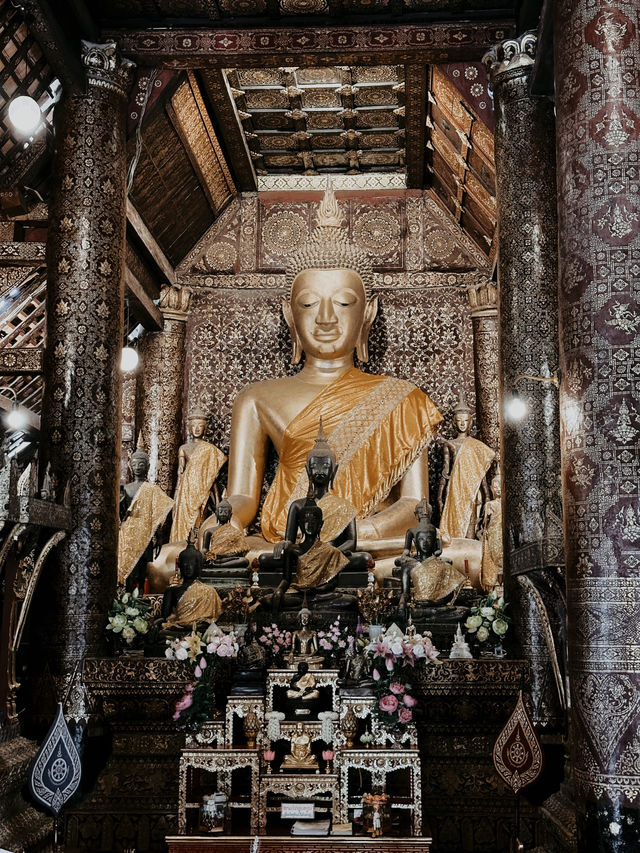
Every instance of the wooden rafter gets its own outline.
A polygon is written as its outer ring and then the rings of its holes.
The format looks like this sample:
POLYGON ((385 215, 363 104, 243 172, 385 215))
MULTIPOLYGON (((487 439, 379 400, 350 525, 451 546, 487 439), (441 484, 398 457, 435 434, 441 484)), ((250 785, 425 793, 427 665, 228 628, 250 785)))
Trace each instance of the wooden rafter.
POLYGON ((170 284, 176 284, 176 275, 173 267, 149 230, 130 199, 127 199, 127 220, 151 261, 159 272, 163 280, 165 280, 170 284))

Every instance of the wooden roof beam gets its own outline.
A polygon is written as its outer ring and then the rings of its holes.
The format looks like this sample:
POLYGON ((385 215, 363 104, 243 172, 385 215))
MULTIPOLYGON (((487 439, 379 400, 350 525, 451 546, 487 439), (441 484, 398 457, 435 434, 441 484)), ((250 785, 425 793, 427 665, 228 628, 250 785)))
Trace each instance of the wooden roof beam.
POLYGON ((422 189, 424 184, 425 158, 426 114, 427 90, 427 69, 426 65, 408 64, 405 69, 405 145, 407 169, 407 188, 412 189, 422 189))
POLYGON ((214 115, 224 148, 228 155, 238 189, 242 192, 257 192, 257 177, 246 139, 230 88, 226 73, 221 70, 203 70, 200 75, 203 90, 214 115))
POLYGON ((127 220, 138 240, 142 245, 146 253, 162 276, 169 284, 176 285, 176 274, 173 267, 149 230, 136 209, 130 199, 127 199, 127 220))
POLYGON ((163 318, 160 311, 147 293, 139 280, 129 268, 125 266, 125 287, 132 298, 132 302, 131 309, 145 329, 148 331, 161 331, 163 327, 163 318))

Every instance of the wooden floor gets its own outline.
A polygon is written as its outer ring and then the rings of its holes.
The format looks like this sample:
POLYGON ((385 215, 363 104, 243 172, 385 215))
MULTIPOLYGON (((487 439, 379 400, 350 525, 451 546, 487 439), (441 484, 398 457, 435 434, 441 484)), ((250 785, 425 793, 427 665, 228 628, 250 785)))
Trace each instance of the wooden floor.
MULTIPOLYGON (((276 837, 261 836, 259 840, 258 853, 312 853, 375 853, 408 853, 413 850, 417 853, 429 853, 432 838, 398 838, 338 837, 332 836, 308 838, 276 837)), ((175 836, 166 838, 169 853, 233 853, 251 853, 253 842, 251 837, 225 836, 175 836)))

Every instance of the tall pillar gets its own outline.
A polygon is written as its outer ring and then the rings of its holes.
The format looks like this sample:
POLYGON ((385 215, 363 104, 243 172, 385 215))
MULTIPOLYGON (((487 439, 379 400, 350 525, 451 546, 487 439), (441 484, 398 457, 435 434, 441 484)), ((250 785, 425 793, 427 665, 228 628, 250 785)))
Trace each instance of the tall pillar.
POLYGON ((182 441, 182 408, 186 323, 190 297, 190 289, 167 286, 162 289, 159 306, 163 316, 163 331, 145 334, 140 343, 141 368, 139 378, 136 421, 141 431, 143 444, 150 458, 149 480, 159 486, 169 494, 173 494, 176 483, 178 449, 182 441))
POLYGON ((563 471, 569 626, 569 670, 573 709, 573 765, 578 806, 579 850, 592 849, 597 836, 599 851, 635 851, 640 831, 640 467, 639 447, 640 431, 640 206, 638 199, 640 168, 640 26, 637 3, 620 0, 560 0, 556 8, 555 80, 556 84, 560 268, 559 291, 561 332, 563 471))
POLYGON ((47 338, 44 359, 44 391, 42 425, 42 457, 57 477, 59 496, 68 487, 74 526, 57 550, 55 563, 43 574, 41 595, 48 625, 43 650, 61 698, 67 680, 82 657, 102 652, 106 615, 116 588, 121 394, 120 357, 123 333, 123 279, 126 217, 126 162, 125 139, 126 98, 131 64, 116 57, 115 45, 83 45, 83 61, 88 77, 87 94, 64 94, 55 109, 56 151, 47 243, 47 338))
POLYGON ((524 375, 550 378, 558 367, 557 236, 554 124, 553 106, 549 100, 532 98, 528 92, 537 41, 535 35, 529 33, 498 46, 485 57, 494 94, 496 116, 495 147, 499 233, 499 288, 500 382, 503 401, 517 389, 528 410, 526 417, 516 422, 503 415, 501 443, 505 585, 522 651, 531 664, 533 717, 539 726, 555 727, 561 724, 563 684, 560 671, 562 651, 549 647, 556 628, 555 605, 555 566, 563 565, 558 389, 550 382, 517 379, 524 375))
POLYGON ((468 286, 468 297, 470 306, 473 332, 474 364, 476 400, 476 437, 498 452, 500 448, 500 426, 498 380, 498 323, 497 286, 486 278, 468 286))

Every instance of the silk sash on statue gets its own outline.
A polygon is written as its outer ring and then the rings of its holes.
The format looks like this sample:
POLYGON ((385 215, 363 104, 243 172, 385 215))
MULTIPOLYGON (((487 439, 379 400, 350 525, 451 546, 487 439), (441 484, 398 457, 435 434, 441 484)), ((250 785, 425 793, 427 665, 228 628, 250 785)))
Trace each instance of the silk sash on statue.
POLYGON ((199 514, 207 500, 211 488, 222 466, 226 460, 226 456, 214 445, 206 441, 198 440, 195 447, 179 480, 175 495, 174 510, 170 538, 171 542, 185 541, 193 526, 197 523, 199 514))
POLYGON ((333 494, 327 493, 316 502, 321 509, 323 516, 323 526, 320 533, 320 539, 324 542, 331 542, 339 536, 344 530, 352 519, 356 519, 357 509, 349 502, 340 498, 333 494))
POLYGON ((134 497, 128 511, 127 516, 120 526, 118 545, 118 582, 124 584, 128 576, 140 559, 157 529, 165 520, 173 505, 173 500, 167 496, 160 487, 145 481, 141 485, 134 497))
POLYGON ((284 537, 288 506, 293 500, 307 496, 308 479, 305 469, 307 454, 315 443, 320 415, 329 443, 337 455, 338 468, 332 491, 355 506, 358 517, 365 517, 387 495, 393 485, 399 481, 429 442, 442 417, 432 401, 418 388, 406 380, 366 374, 355 368, 351 368, 323 389, 305 409, 290 422, 284 433, 277 473, 265 500, 262 511, 262 534, 269 542, 277 542, 284 537))
POLYGON ((349 562, 347 557, 336 548, 317 539, 307 552, 299 556, 296 576, 293 582, 294 586, 300 589, 316 588, 334 578, 349 562))
POLYGON ((182 595, 177 604, 174 611, 163 625, 164 628, 175 626, 189 626, 202 621, 212 622, 216 621, 222 610, 222 604, 216 589, 197 580, 195 580, 182 595))
POLYGON ((444 509, 440 521, 441 532, 452 538, 467 538, 468 529, 475 510, 475 498, 481 483, 495 456, 495 452, 484 443, 467 436, 457 452, 450 475, 444 509))

